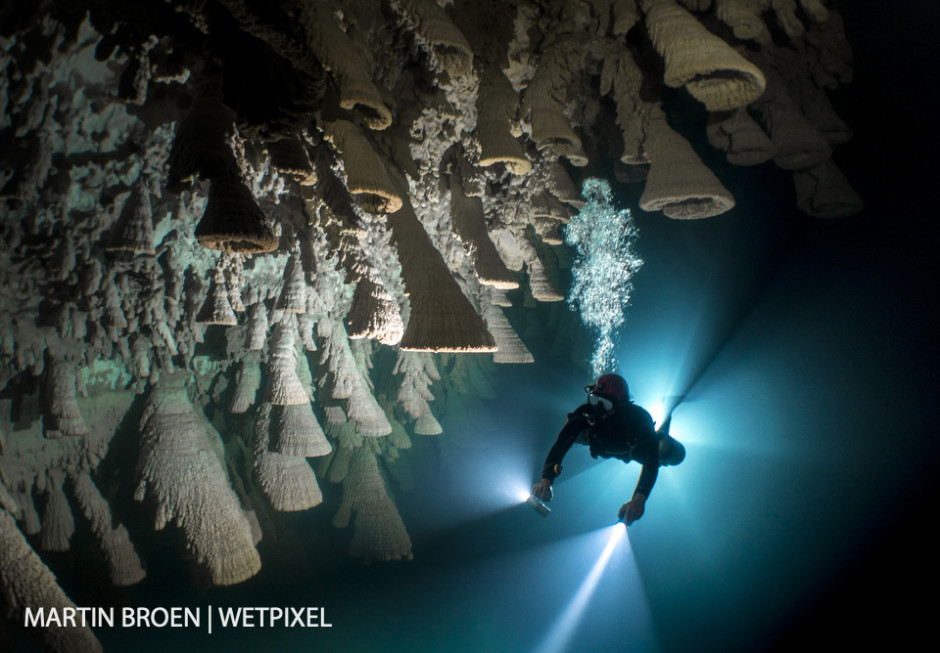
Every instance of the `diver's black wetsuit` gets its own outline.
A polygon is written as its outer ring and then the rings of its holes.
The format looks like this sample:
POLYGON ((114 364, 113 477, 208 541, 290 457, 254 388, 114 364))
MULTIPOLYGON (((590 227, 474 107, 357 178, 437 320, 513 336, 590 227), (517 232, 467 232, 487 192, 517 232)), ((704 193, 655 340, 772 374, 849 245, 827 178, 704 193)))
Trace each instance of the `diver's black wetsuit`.
POLYGON ((553 480, 557 477, 563 457, 575 442, 589 445, 592 457, 617 458, 625 462, 636 461, 642 464, 642 471, 634 493, 640 493, 648 497, 657 477, 659 468, 658 443, 652 418, 646 410, 628 401, 614 400, 614 409, 608 413, 601 413, 589 404, 584 404, 569 415, 546 459, 542 472, 542 478, 553 480))

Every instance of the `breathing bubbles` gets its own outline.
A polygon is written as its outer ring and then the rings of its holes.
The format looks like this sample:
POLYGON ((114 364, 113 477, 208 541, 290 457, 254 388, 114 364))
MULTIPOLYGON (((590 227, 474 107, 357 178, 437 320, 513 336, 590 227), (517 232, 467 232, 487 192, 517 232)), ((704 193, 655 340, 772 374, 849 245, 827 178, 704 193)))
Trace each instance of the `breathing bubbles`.
POLYGON ((624 314, 632 292, 632 278, 644 263, 633 248, 639 233, 628 210, 616 210, 612 203, 612 194, 609 184, 604 180, 589 178, 582 185, 582 196, 587 200, 581 211, 570 221, 565 230, 565 241, 577 251, 572 269, 573 279, 568 299, 569 306, 580 313, 582 321, 594 332, 594 350, 591 362, 594 377, 615 366, 614 341, 619 328, 624 323, 624 314))

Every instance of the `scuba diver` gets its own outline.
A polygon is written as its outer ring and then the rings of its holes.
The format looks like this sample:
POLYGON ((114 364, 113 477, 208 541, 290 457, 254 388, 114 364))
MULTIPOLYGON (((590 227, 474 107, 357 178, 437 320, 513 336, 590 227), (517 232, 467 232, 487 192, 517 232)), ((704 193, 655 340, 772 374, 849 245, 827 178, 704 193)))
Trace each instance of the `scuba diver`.
POLYGON ((541 480, 532 487, 531 495, 542 501, 549 501, 552 496, 552 482, 560 475, 562 459, 574 443, 589 445, 592 457, 617 458, 625 462, 636 461, 642 463, 642 470, 631 500, 623 504, 618 512, 618 519, 629 525, 644 515, 646 501, 656 480, 659 467, 680 464, 686 455, 683 445, 668 435, 670 416, 658 431, 654 429, 654 422, 648 411, 630 401, 628 385, 624 378, 616 374, 605 374, 597 379, 596 384, 584 388, 588 393, 587 402, 568 415, 567 419, 544 463, 541 480))

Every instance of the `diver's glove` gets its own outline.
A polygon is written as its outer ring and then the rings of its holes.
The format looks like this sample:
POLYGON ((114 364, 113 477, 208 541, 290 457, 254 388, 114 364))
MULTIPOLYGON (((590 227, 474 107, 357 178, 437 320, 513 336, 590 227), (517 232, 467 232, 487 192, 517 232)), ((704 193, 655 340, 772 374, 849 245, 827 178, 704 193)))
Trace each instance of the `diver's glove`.
POLYGON ((543 478, 533 486, 531 492, 532 496, 544 502, 550 501, 553 495, 553 492, 551 486, 553 482, 549 479, 543 478))
POLYGON ((630 501, 622 505, 618 513, 618 520, 630 525, 644 515, 645 509, 646 496, 637 492, 630 501))

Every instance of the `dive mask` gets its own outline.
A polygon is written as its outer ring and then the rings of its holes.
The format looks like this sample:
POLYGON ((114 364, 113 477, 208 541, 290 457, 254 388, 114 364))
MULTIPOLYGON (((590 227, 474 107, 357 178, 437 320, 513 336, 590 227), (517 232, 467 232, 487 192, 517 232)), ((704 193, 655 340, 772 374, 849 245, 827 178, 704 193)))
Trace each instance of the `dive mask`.
POLYGON ((592 407, 596 407, 600 406, 605 412, 610 412, 613 408, 613 404, 610 400, 592 393, 588 395, 588 402, 592 407))

